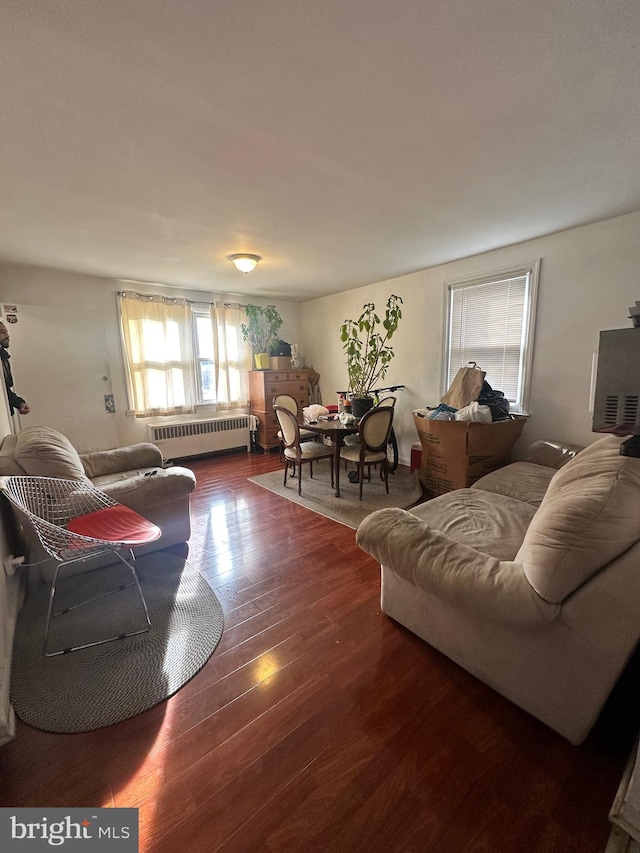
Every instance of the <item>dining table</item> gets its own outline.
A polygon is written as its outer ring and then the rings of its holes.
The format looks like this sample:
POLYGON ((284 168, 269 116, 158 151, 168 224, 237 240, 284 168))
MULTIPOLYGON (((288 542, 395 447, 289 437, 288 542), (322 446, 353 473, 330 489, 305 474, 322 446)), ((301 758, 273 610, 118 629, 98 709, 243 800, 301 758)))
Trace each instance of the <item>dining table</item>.
POLYGON ((333 419, 319 419, 316 421, 304 421, 304 428, 330 438, 333 447, 334 457, 334 476, 335 496, 340 498, 340 451, 344 443, 345 436, 357 434, 359 430, 357 423, 345 425, 337 418, 333 419))

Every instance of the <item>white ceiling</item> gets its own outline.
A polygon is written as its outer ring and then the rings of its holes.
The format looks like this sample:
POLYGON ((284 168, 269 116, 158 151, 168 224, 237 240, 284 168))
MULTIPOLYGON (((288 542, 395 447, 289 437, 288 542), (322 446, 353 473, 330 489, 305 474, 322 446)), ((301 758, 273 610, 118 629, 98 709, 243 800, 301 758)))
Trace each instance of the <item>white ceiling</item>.
POLYGON ((108 276, 260 296, 299 299, 341 291, 571 227, 640 209, 640 2, 636 0, 4 0, 0 6, 0 259, 108 276), (249 277, 237 272, 225 257, 240 250, 260 254, 264 259, 249 277))

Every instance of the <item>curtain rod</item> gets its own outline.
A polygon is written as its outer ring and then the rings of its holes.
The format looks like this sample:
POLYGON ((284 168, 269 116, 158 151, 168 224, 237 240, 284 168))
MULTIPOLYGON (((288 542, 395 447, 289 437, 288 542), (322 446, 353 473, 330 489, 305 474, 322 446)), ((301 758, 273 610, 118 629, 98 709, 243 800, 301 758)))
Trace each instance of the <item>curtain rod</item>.
POLYGON ((225 307, 234 307, 245 308, 248 306, 242 303, 221 301, 193 300, 187 298, 175 297, 168 297, 163 295, 142 293, 131 291, 116 291, 116 295, 121 297, 132 296, 137 299, 146 299, 150 301, 159 301, 176 304, 183 302, 188 305, 198 304, 209 305, 222 305, 225 307))

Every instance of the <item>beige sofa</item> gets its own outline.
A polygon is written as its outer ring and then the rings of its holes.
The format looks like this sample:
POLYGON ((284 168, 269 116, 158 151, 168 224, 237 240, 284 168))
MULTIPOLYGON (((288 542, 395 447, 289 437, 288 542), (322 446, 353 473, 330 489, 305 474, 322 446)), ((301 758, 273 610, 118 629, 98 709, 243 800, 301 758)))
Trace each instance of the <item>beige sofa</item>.
POLYGON ((576 449, 537 443, 526 461, 511 464, 478 480, 473 487, 448 493, 408 511, 389 509, 374 512, 363 521, 357 531, 358 544, 382 564, 382 609, 388 614, 496 690, 577 745, 587 736, 640 637, 640 459, 619 455, 619 439, 608 435, 576 454, 576 449))
POLYGON ((18 435, 10 434, 4 437, 0 446, 0 476, 21 475, 41 476, 92 482, 97 487, 121 503, 135 510, 159 526, 163 531, 161 539, 138 550, 142 553, 187 541, 190 536, 190 496, 196 485, 195 475, 189 469, 181 467, 163 468, 163 458, 160 450, 153 444, 142 443, 126 447, 80 455, 65 436, 53 429, 42 426, 24 428, 18 435))

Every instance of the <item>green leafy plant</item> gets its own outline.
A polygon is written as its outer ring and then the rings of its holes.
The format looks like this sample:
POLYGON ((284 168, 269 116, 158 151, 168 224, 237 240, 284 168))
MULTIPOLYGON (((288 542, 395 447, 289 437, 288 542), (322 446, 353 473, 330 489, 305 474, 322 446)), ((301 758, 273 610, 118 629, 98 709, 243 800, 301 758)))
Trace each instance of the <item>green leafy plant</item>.
POLYGON ((245 309, 248 323, 240 325, 243 338, 251 347, 255 353, 268 353, 279 341, 278 333, 283 321, 281 316, 273 304, 264 307, 248 304, 245 309))
POLYGON ((398 295, 391 295, 387 301, 385 314, 382 320, 377 313, 373 302, 366 303, 359 318, 355 320, 345 320, 340 331, 344 350, 346 354, 349 383, 349 390, 354 397, 367 397, 371 389, 385 376, 390 363, 396 353, 388 343, 397 329, 402 316, 401 306, 404 302, 398 295))

